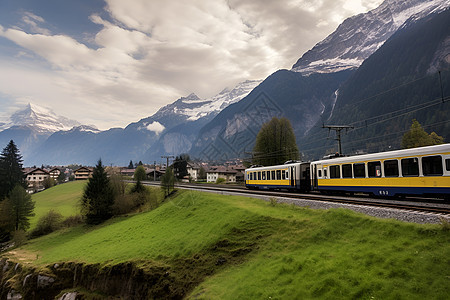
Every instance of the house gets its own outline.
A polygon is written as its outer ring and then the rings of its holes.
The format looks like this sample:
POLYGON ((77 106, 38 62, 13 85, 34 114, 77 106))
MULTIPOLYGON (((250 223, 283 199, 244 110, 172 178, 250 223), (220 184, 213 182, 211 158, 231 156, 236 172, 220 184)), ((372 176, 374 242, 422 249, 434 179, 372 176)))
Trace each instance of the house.
POLYGON ((93 169, 93 168, 84 167, 80 167, 74 171, 75 180, 85 180, 91 177, 92 177, 93 169))
POLYGON ((55 168, 50 169, 48 172, 50 177, 54 179, 56 182, 58 178, 62 172, 59 168, 53 167, 55 168))
POLYGON ((148 180, 153 181, 159 181, 161 178, 165 173, 163 170, 159 170, 159 168, 153 169, 155 168, 149 168, 151 169, 146 169, 146 176, 148 180))
POLYGON ((206 172, 207 178, 207 182, 216 182, 218 178, 223 178, 225 179, 227 183, 232 182, 236 182, 236 174, 239 173, 235 170, 229 169, 224 166, 213 166, 215 167, 210 167, 206 172))
POLYGON ((200 178, 199 177, 200 166, 191 162, 188 162, 187 165, 186 169, 188 173, 191 180, 196 181, 200 178))
POLYGON ((124 168, 120 170, 120 174, 124 176, 126 176, 133 177, 134 175, 135 169, 125 168, 124 168))
POLYGON ((43 169, 39 168, 35 168, 25 174, 27 183, 29 189, 40 190, 44 189, 44 180, 49 177, 50 177, 50 173, 43 169))

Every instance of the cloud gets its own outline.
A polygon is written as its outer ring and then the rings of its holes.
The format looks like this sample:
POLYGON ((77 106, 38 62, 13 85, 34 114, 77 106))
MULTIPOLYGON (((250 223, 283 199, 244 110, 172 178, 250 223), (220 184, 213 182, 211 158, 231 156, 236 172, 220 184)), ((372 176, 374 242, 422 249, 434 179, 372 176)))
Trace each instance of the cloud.
POLYGON ((155 132, 158 136, 163 130, 164 132, 165 127, 163 125, 156 121, 155 121, 150 124, 146 126, 146 128, 147 130, 155 132))
POLYGON ((101 130, 114 126, 125 126, 129 123, 148 116, 157 111, 160 107, 192 92, 204 97, 212 96, 225 88, 247 79, 263 79, 280 68, 290 68, 302 54, 333 31, 344 18, 373 7, 382 1, 356 0, 278 0, 219 0, 215 1, 199 0, 180 1, 160 0, 136 0, 132 1, 106 0, 105 11, 95 12, 90 17, 90 21, 101 26, 97 32, 89 33, 92 39, 87 42, 65 34, 52 34, 45 19, 31 12, 23 13, 22 22, 29 27, 27 31, 16 26, 0 27, 0 36, 13 42, 21 47, 14 57, 3 58, 9 68, 0 67, 0 92, 14 99, 32 98, 36 104, 53 107, 56 113, 84 123, 95 123, 101 130))

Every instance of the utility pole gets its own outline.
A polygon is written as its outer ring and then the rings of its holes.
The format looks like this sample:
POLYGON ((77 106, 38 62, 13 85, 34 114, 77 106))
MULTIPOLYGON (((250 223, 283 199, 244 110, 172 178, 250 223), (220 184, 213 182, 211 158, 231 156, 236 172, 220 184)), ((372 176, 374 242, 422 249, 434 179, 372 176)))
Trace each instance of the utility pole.
POLYGON ((156 181, 156 161, 154 161, 154 181, 156 181))
POLYGON ((353 126, 345 125, 323 125, 322 128, 328 128, 330 133, 331 130, 335 130, 336 132, 336 139, 338 142, 338 151, 339 155, 342 155, 341 140, 341 132, 344 128, 345 129, 347 133, 348 129, 352 129, 354 128, 353 126))
POLYGON ((168 156, 161 156, 161 158, 166 158, 167 160, 166 169, 166 171, 169 166, 169 160, 170 158, 174 158, 174 156, 172 155, 168 156))

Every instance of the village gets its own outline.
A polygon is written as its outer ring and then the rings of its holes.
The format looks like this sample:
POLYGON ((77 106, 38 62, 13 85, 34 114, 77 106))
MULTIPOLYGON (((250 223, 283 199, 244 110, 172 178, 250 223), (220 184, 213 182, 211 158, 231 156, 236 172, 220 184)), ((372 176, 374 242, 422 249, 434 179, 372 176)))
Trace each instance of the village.
MULTIPOLYGON (((85 166, 71 165, 69 166, 46 166, 27 168, 23 169, 27 184, 27 189, 28 193, 34 193, 65 182, 77 180, 86 180, 92 177, 94 168, 90 166, 85 166)), ((244 173, 245 167, 239 159, 235 161, 229 161, 223 164, 217 165, 210 164, 203 162, 187 162, 185 172, 188 175, 182 176, 175 174, 177 178, 180 182, 196 182, 237 184, 244 182, 244 173)), ((162 176, 165 174, 167 168, 166 164, 142 164, 146 174, 146 180, 151 181, 160 181, 162 176)), ((104 167, 109 175, 115 174, 123 176, 124 179, 133 179, 136 168, 141 164, 136 164, 125 167, 113 166, 104 167)), ((168 167, 174 167, 172 162, 168 167)))

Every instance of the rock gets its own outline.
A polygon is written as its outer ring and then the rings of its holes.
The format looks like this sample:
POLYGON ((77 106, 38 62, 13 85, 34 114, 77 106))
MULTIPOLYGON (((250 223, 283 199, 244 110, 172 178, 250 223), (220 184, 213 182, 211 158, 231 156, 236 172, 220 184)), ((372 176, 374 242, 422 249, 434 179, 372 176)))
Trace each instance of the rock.
POLYGON ((11 290, 7 295, 7 300, 16 300, 21 299, 23 298, 21 294, 16 292, 15 290, 11 290))
POLYGON ((51 277, 42 275, 38 275, 37 282, 37 287, 40 288, 46 287, 48 286, 55 281, 55 279, 51 277))
POLYGON ((57 300, 76 300, 77 294, 77 292, 69 292, 64 294, 57 300))
POLYGON ((29 279, 32 275, 33 274, 30 274, 26 275, 23 282, 23 286, 25 287, 26 285, 29 280, 29 279))

